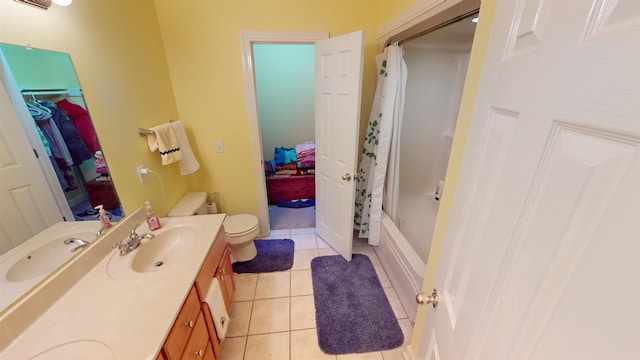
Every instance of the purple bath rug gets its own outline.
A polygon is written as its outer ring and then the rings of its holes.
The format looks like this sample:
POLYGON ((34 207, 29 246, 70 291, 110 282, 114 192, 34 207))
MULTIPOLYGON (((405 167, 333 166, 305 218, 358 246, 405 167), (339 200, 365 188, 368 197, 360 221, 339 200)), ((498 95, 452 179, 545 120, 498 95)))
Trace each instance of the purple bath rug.
POLYGON ((256 245, 257 253, 256 257, 252 260, 241 262, 235 262, 232 264, 234 273, 258 273, 282 271, 290 269, 293 265, 294 249, 294 242, 290 239, 270 239, 268 240, 254 240, 256 245))
POLYGON ((350 262, 339 256, 326 256, 314 258, 311 262, 318 339, 321 350, 328 354, 338 354, 361 353, 393 349, 403 344, 404 336, 370 260, 366 255, 354 254, 350 262))

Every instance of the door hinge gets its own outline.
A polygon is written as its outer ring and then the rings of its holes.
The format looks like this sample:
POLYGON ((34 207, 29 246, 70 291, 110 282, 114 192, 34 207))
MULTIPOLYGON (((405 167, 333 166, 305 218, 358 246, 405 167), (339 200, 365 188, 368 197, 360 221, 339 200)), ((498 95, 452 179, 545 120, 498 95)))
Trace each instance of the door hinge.
POLYGON ((39 157, 38 153, 36 149, 32 149, 36 158, 40 158, 39 157))

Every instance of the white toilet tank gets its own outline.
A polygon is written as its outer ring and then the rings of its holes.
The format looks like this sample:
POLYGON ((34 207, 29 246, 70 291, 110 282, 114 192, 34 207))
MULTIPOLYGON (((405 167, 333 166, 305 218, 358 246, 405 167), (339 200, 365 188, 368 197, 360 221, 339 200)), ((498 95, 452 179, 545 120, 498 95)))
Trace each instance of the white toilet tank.
POLYGON ((174 205, 168 213, 169 217, 181 216, 202 215, 207 214, 206 200, 207 196, 207 192, 188 192, 174 205))

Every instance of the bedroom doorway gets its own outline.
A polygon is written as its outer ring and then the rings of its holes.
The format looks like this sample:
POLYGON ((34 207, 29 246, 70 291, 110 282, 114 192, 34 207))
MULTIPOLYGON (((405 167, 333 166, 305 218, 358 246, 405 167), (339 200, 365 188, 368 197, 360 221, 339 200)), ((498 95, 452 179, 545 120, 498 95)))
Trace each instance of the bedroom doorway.
POLYGON ((312 162, 298 164, 296 149, 308 151, 315 142, 314 129, 315 124, 314 73, 315 69, 314 52, 314 42, 328 38, 328 33, 307 32, 303 33, 279 32, 242 32, 243 58, 245 69, 245 83, 252 136, 252 143, 255 163, 256 189, 259 206, 259 215, 261 226, 261 235, 266 236, 272 230, 310 228, 315 227, 315 179, 312 162), (277 155, 282 158, 276 165, 276 147, 285 152, 277 155), (290 160, 293 153, 296 157, 296 162, 290 160))
POLYGON ((314 91, 314 44, 294 44, 266 43, 264 44, 253 44, 252 48, 259 121, 267 191, 270 230, 315 228, 315 190, 314 91))

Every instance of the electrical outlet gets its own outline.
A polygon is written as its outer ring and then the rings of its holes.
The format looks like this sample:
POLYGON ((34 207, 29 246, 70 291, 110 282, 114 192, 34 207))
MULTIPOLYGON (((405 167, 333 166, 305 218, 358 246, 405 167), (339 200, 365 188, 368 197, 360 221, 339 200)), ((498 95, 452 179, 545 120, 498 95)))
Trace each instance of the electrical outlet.
POLYGON ((148 170, 141 165, 140 164, 137 168, 137 172, 139 179, 140 183, 142 183, 145 181, 147 172, 148 170))

